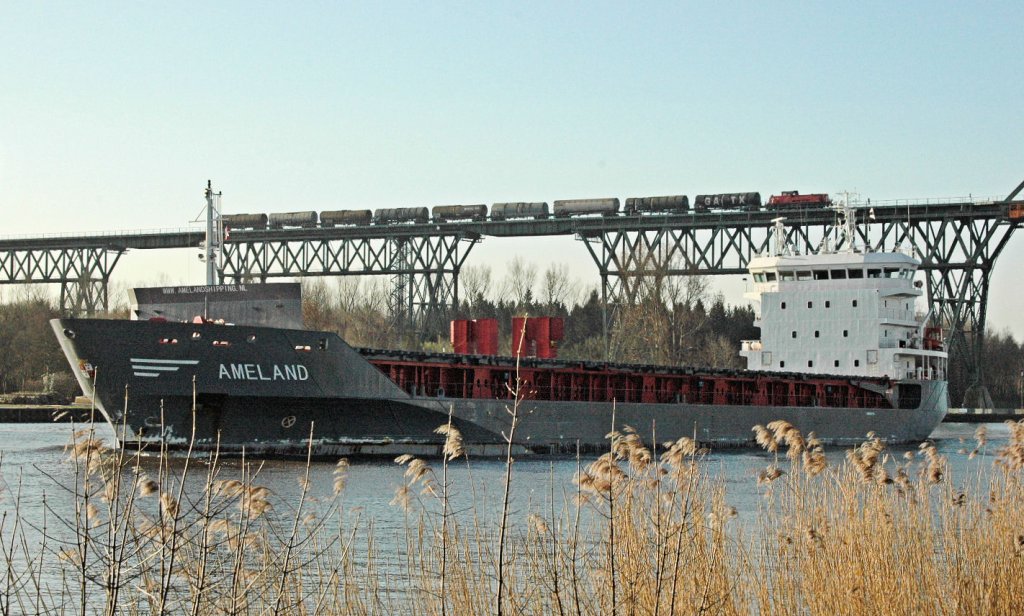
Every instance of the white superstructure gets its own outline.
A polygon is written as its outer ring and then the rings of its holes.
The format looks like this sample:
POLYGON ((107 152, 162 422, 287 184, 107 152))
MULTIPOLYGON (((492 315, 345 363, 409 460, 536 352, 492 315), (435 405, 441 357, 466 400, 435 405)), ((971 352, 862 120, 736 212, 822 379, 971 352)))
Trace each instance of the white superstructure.
POLYGON ((926 326, 927 316, 916 311, 915 300, 923 294, 914 278, 919 262, 908 254, 860 251, 856 248, 852 210, 842 209, 844 240, 842 251, 823 250, 814 254, 797 254, 785 245, 785 230, 780 219, 776 220, 774 254, 754 257, 748 266, 756 289, 744 296, 758 303, 755 325, 761 328, 761 340, 743 341, 740 354, 746 358, 748 369, 754 370, 844 375, 885 376, 895 379, 945 380, 947 353, 943 350, 940 331, 926 326))

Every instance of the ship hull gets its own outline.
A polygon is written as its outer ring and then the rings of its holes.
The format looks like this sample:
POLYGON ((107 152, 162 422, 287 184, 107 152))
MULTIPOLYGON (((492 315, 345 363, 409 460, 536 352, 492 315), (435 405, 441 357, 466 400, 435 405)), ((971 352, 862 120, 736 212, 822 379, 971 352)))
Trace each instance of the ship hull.
POLYGON ((505 436, 512 436, 514 452, 563 454, 607 449, 607 433, 628 424, 649 441, 661 442, 687 436, 714 447, 753 445, 752 427, 781 418, 828 444, 859 443, 869 431, 893 443, 925 440, 947 412, 945 381, 898 381, 899 385, 920 386, 920 402, 906 408, 844 408, 809 406, 570 401, 525 399, 452 398, 409 394, 334 334, 262 327, 230 327, 204 324, 58 319, 51 324, 85 392, 91 396, 123 444, 154 445, 253 455, 302 456, 310 449, 318 457, 352 455, 439 454, 444 438, 434 430, 451 419, 461 432, 472 455, 499 455, 505 452, 505 436))

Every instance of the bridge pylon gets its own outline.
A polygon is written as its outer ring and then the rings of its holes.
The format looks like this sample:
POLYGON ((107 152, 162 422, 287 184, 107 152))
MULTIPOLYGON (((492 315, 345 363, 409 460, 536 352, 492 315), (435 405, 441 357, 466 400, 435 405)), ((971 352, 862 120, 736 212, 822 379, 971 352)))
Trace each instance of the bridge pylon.
POLYGON ((124 252, 125 248, 114 246, 68 247, 51 246, 43 248, 16 248, 0 250, 0 284, 37 284, 60 283, 59 311, 68 316, 86 316, 110 309, 107 288, 112 270, 124 252))
POLYGON ((283 237, 278 237, 272 232, 247 234, 244 239, 228 238, 223 248, 221 280, 240 282, 245 280, 311 276, 384 275, 391 277, 390 309, 392 318, 410 332, 428 330, 444 320, 458 301, 458 274, 478 235, 459 232, 424 234, 399 229, 374 237, 283 237))

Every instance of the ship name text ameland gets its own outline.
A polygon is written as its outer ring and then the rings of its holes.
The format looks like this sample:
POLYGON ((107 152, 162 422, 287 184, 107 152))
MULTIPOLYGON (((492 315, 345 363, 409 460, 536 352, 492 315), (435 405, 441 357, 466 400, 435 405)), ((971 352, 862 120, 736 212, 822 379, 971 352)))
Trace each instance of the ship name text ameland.
POLYGON ((308 369, 302 364, 287 364, 281 365, 275 364, 266 370, 260 364, 250 363, 238 363, 224 364, 219 365, 218 379, 225 380, 272 381, 305 381, 309 379, 308 369))

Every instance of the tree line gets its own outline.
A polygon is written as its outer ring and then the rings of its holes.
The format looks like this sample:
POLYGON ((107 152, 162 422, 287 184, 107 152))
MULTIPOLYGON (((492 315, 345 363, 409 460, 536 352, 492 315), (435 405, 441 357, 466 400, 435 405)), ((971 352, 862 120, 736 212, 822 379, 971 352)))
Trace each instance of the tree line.
MULTIPOLYGON (((727 368, 742 368, 745 364, 738 355, 740 340, 757 338, 757 329, 753 327, 754 313, 749 306, 728 306, 721 294, 711 294, 707 277, 670 278, 644 286, 633 304, 605 309, 598 289, 582 289, 569 275, 567 266, 555 263, 542 272, 535 265, 514 258, 502 280, 495 280, 489 266, 466 267, 461 274, 461 299, 448 316, 453 319, 496 318, 499 329, 499 353, 511 356, 511 318, 518 316, 547 316, 564 318, 564 336, 559 347, 559 358, 727 368), (608 323, 607 350, 605 342, 605 319, 608 323)), ((411 331, 405 324, 390 317, 387 309, 391 287, 386 279, 340 278, 331 283, 321 278, 303 281, 304 318, 307 327, 335 331, 354 346, 442 351, 451 351, 447 319, 411 331)))

